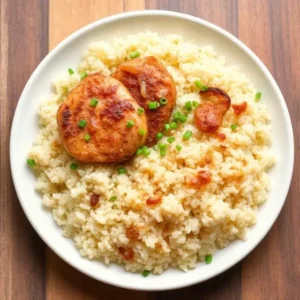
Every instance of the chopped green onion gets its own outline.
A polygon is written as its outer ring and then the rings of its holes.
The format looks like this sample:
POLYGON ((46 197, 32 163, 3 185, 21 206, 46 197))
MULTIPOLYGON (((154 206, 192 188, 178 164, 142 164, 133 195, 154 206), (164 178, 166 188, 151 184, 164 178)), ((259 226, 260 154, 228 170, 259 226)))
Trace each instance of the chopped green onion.
POLYGON ((132 52, 129 54, 131 58, 136 58, 140 56, 140 53, 136 51, 132 52))
POLYGON ((201 81, 197 80, 194 82, 194 83, 197 88, 202 88, 202 84, 201 81))
POLYGON ((70 75, 73 75, 74 73, 73 69, 71 68, 69 68, 68 71, 70 75))
POLYGON ((150 150, 147 146, 143 146, 142 149, 143 152, 142 153, 143 155, 148 156, 150 154, 150 150))
POLYGON ((112 196, 109 200, 109 201, 113 202, 117 200, 117 197, 116 196, 112 196))
POLYGON ((98 100, 96 98, 92 98, 90 102, 90 106, 96 107, 98 103, 98 100))
POLYGON ((232 131, 236 131, 237 125, 236 124, 232 124, 230 127, 232 131))
POLYGON ((127 128, 132 128, 134 125, 135 124, 134 121, 130 120, 129 120, 126 125, 127 128))
POLYGON ((204 85, 205 86, 202 86, 201 90, 203 91, 207 91, 208 87, 204 85))
POLYGON ((196 101, 193 101, 192 104, 194 108, 195 106, 195 108, 200 104, 196 101))
POLYGON ((123 174, 127 174, 127 170, 123 167, 119 167, 121 168, 118 168, 118 174, 121 174, 119 175, 123 174))
POLYGON ((87 142, 91 140, 91 136, 89 134, 85 134, 84 139, 86 142, 87 142))
POLYGON ((68 94, 68 88, 64 86, 62 86, 62 91, 63 89, 64 94, 68 94))
POLYGON ((165 156, 166 155, 167 145, 168 144, 159 144, 160 155, 163 156, 165 156))
POLYGON ((137 155, 139 155, 143 153, 143 149, 141 148, 139 148, 136 152, 137 155))
POLYGON ((84 72, 80 74, 81 80, 88 76, 89 75, 85 72, 84 72))
POLYGON ((184 115, 179 112, 175 112, 174 115, 174 121, 177 122, 182 122, 182 123, 186 122, 187 118, 188 117, 184 115))
POLYGON ((142 273, 143 278, 144 277, 147 277, 151 272, 147 270, 144 270, 142 273))
POLYGON ((138 132, 139 135, 144 136, 146 133, 147 132, 143 129, 139 129, 138 132))
POLYGON ((255 102, 258 102, 260 99, 262 95, 262 93, 261 92, 257 92, 255 95, 255 102))
POLYGON ((170 125, 171 129, 176 129, 178 126, 176 122, 171 122, 170 125))
POLYGON ((170 124, 165 124, 164 126, 165 130, 169 130, 171 128, 170 124))
POLYGON ((143 146, 137 150, 136 154, 139 155, 143 154, 144 156, 148 156, 150 153, 150 149, 146 146, 145 145, 143 146))
POLYGON ((163 134, 161 133, 157 133, 156 138, 158 140, 162 139, 163 138, 163 134))
POLYGON ((139 113, 140 115, 144 113, 145 110, 143 108, 139 107, 137 111, 138 111, 138 115, 139 113))
POLYGON ((190 111, 188 112, 192 111, 192 102, 191 101, 187 101, 185 104, 184 108, 188 111, 190 111))
POLYGON ((212 261, 212 257, 213 259, 212 255, 208 254, 210 255, 206 255, 205 258, 205 262, 206 264, 210 264, 212 261))
POLYGON ((183 138, 183 140, 189 140, 190 139, 192 135, 192 131, 188 130, 184 133, 183 138))
POLYGON ((78 123, 78 126, 81 128, 85 128, 87 123, 87 121, 82 119, 82 121, 81 119, 78 123))
POLYGON ((180 145, 176 145, 176 149, 177 151, 181 151, 182 150, 182 146, 180 145))
POLYGON ((148 107, 150 110, 156 109, 160 106, 159 103, 155 102, 149 102, 148 107))
POLYGON ((151 148, 154 148, 152 149, 156 151, 158 148, 158 147, 159 146, 155 145, 151 148))
POLYGON ((32 167, 36 166, 36 163, 34 159, 27 159, 27 162, 28 166, 32 167))
POLYGON ((166 140, 170 143, 173 143, 175 141, 175 137, 170 137, 166 140))
POLYGON ((168 101, 166 100, 168 99, 162 98, 158 101, 161 103, 159 104, 163 106, 163 105, 167 104, 168 101))
POLYGON ((70 165, 70 169, 75 170, 77 170, 79 166, 77 165, 79 164, 73 163, 71 164, 70 165))

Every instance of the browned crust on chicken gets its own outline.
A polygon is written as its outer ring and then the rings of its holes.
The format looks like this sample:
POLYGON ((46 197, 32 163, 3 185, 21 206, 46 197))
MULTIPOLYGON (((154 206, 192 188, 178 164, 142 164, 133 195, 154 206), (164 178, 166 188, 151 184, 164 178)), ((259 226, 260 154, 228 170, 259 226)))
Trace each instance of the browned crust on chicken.
POLYGON ((213 87, 209 87, 206 91, 201 91, 200 94, 204 102, 199 105, 194 112, 194 118, 195 124, 201 132, 209 133, 213 133, 217 131, 222 125, 223 117, 229 109, 231 104, 231 100, 228 94, 224 91, 218 88, 213 87))
POLYGON ((72 90, 58 110, 57 115, 57 121, 60 135, 66 150, 73 157, 83 162, 118 162, 126 160, 133 156, 138 148, 144 144, 147 137, 147 127, 146 116, 137 114, 138 105, 124 85, 114 78, 104 76, 99 73, 95 73, 86 77, 72 90), (81 119, 87 122, 85 128, 80 128, 78 124, 81 119), (94 98, 99 102, 95 107, 90 105, 90 101, 94 98), (127 129, 127 124, 130 120, 134 122, 134 126, 127 129), (145 135, 138 135, 139 128, 145 130, 145 135), (83 137, 90 135, 90 140, 86 141, 83 137))
POLYGON ((153 56, 149 56, 149 57, 133 59, 127 62, 120 64, 115 72, 112 76, 122 82, 127 88, 133 97, 145 110, 148 126, 148 137, 146 143, 149 147, 156 143, 156 134, 163 130, 165 124, 168 123, 170 117, 173 109, 176 103, 176 88, 172 77, 164 66, 153 56), (150 110, 148 106, 150 102, 158 102, 162 98, 167 99, 168 103, 154 110, 150 110))

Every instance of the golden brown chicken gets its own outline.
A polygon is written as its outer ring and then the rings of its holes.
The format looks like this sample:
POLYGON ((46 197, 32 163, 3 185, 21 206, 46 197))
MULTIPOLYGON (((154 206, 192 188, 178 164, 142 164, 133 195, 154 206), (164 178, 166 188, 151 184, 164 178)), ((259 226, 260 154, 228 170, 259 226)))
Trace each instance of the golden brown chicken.
POLYGON ((148 129, 148 137, 146 143, 149 147, 156 143, 156 134, 164 129, 164 125, 168 122, 176 102, 176 88, 172 77, 164 66, 153 56, 133 59, 119 65, 113 76, 125 85, 133 97, 144 109, 147 117, 148 129))
POLYGON ((135 154, 136 150, 145 143, 147 136, 147 123, 145 114, 138 114, 139 106, 124 85, 114 78, 104 76, 99 73, 95 73, 84 78, 70 93, 64 102, 59 108, 57 114, 57 120, 60 134, 65 148, 68 153, 75 158, 83 162, 118 162, 126 160, 135 154))
POLYGON ((228 94, 224 91, 218 88, 210 87, 206 90, 200 92, 201 97, 202 95, 203 102, 198 106, 194 112, 194 121, 199 130, 206 133, 215 133, 222 125, 223 117, 229 109, 231 104, 231 100, 228 94))

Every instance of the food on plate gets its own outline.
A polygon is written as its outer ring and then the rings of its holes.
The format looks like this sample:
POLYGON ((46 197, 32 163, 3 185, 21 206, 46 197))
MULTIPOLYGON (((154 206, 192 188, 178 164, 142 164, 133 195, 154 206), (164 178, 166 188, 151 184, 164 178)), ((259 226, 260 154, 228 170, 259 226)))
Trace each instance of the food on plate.
POLYGON ((203 102, 195 109, 194 116, 196 126, 203 132, 209 133, 213 133, 217 131, 222 124, 223 117, 230 107, 231 100, 227 93, 219 88, 210 87, 199 93, 202 97, 203 102))
POLYGON ((225 57, 218 55, 211 46, 199 46, 176 35, 161 36, 152 32, 144 32, 116 39, 108 43, 101 41, 92 43, 85 52, 81 65, 68 71, 54 83, 54 93, 38 109, 40 128, 36 139, 28 155, 28 164, 37 174, 36 189, 42 194, 42 204, 51 211, 54 219, 61 228, 63 235, 73 240, 81 255, 90 259, 101 260, 106 264, 115 263, 124 265, 125 270, 147 276, 151 273, 158 274, 171 267, 177 267, 185 271, 195 268, 199 262, 214 263, 213 254, 237 239, 246 241, 248 230, 255 224, 260 204, 267 200, 270 183, 268 170, 275 162, 270 140, 271 125, 269 112, 264 102, 264 95, 257 91, 248 78, 235 66, 227 65, 225 57), (148 109, 149 102, 159 102, 161 96, 168 101, 153 111, 148 109), (120 122, 117 108, 125 105, 120 122), (67 137, 70 123, 70 131, 72 138, 67 137), (100 147, 95 142, 102 138, 100 147), (131 159, 117 163, 126 157, 131 159), (85 140, 86 133, 92 138, 85 140), (114 163, 102 163, 110 160, 114 163))
POLYGON ((137 58, 121 63, 117 68, 113 75, 117 79, 121 81, 128 89, 134 98, 145 111, 147 117, 148 129, 147 146, 153 146, 156 142, 156 134, 163 130, 165 124, 168 123, 170 117, 176 101, 176 88, 172 77, 164 66, 153 56, 149 56, 144 58, 137 58))
POLYGON ((135 154, 136 150, 144 144, 147 137, 147 125, 145 115, 136 113, 140 107, 125 87, 117 80, 108 76, 104 76, 99 73, 95 73, 86 77, 69 93, 64 101, 60 106, 57 113, 57 121, 61 139, 66 150, 71 156, 83 162, 114 162, 123 161, 128 159, 135 154))

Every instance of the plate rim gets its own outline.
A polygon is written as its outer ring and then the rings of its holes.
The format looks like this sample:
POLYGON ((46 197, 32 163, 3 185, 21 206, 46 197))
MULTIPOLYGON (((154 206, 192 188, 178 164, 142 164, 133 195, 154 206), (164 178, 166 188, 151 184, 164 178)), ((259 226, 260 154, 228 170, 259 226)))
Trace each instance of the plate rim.
POLYGON ((294 166, 294 138, 292 124, 286 103, 282 94, 275 80, 268 69, 252 50, 236 37, 224 29, 212 23, 197 17, 188 14, 163 10, 137 10, 139 11, 125 12, 117 14, 100 19, 88 24, 69 35, 49 52, 37 66, 29 78, 19 98, 14 114, 11 128, 9 150, 10 165, 14 188, 23 211, 31 225, 46 245, 59 257, 77 270, 86 275, 99 281, 118 287, 136 290, 153 291, 176 289, 193 285, 210 279, 224 272, 241 261, 245 257, 252 252, 265 237, 277 219, 286 201, 288 192, 290 188, 294 166), (89 31, 97 27, 108 23, 112 23, 119 20, 144 16, 151 16, 151 15, 177 18, 192 22, 210 29, 226 38, 237 46, 253 60, 266 77, 268 81, 272 86, 279 99, 279 103, 281 106, 281 110, 285 117, 288 133, 288 141, 290 142, 291 150, 289 157, 288 166, 285 175, 288 176, 287 184, 284 191, 285 198, 278 210, 273 216, 272 220, 266 230, 257 241, 242 254, 237 257, 234 261, 226 265, 224 268, 218 269, 209 276, 204 279, 194 279, 187 282, 180 283, 176 282, 171 282, 165 287, 157 287, 153 286, 149 287, 137 287, 133 284, 123 284, 122 281, 117 282, 113 282, 103 277, 95 275, 85 268, 80 267, 71 259, 66 255, 64 256, 57 252, 55 247, 49 244, 45 235, 28 215, 22 198, 22 194, 17 182, 17 175, 13 168, 14 160, 12 153, 13 144, 17 136, 17 119, 21 112, 20 109, 22 103, 26 100, 25 95, 39 73, 48 62, 53 57, 63 48, 73 40, 89 31))

